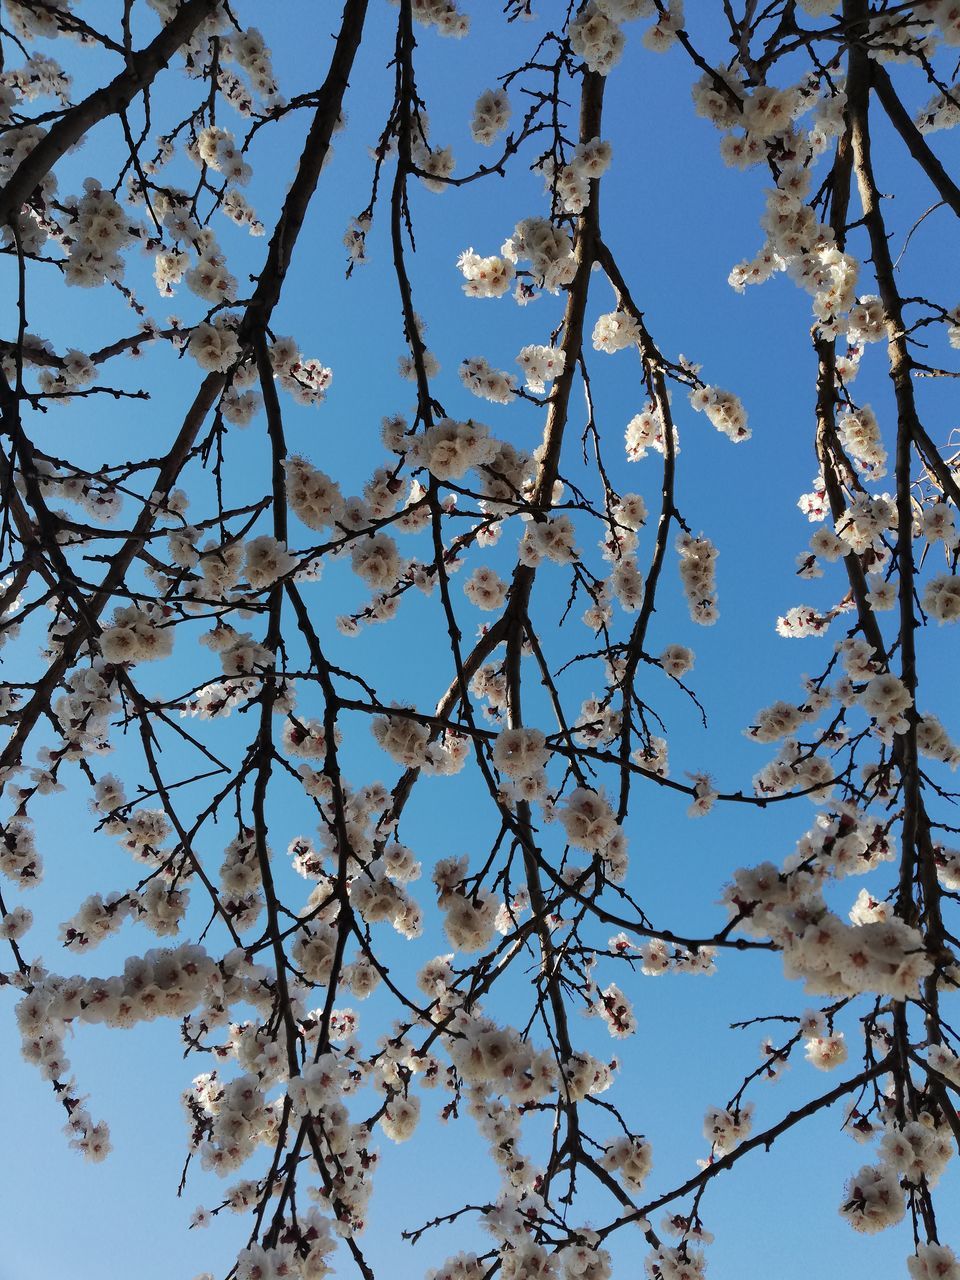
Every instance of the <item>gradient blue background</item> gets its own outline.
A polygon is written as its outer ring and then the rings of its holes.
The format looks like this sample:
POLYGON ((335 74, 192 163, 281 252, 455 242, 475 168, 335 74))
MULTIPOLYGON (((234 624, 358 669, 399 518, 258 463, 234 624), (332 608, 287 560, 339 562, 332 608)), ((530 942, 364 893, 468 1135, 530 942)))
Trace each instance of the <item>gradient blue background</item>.
MULTIPOLYGON (((641 23, 630 26, 626 56, 607 84, 604 132, 615 154, 601 197, 604 230, 661 349, 702 363, 705 379, 738 392, 750 413, 753 441, 735 449, 676 395, 681 441, 677 494, 685 518, 719 545, 720 623, 707 632, 689 622, 671 554, 648 647, 682 641, 697 650, 694 685, 710 716, 705 731, 694 708, 652 670, 643 691, 668 724, 672 772, 710 768, 722 791, 745 787, 770 754, 740 734, 761 705, 799 696, 801 675, 824 666, 832 640, 784 641, 774 634, 775 617, 797 602, 829 606, 842 592, 839 568, 819 582, 796 582, 793 561, 813 530, 794 505, 813 477, 814 373, 808 297, 782 277, 739 298, 725 283, 730 267, 761 244, 763 172, 734 173, 721 164, 714 128, 694 115, 688 89, 695 74, 681 49, 659 58, 640 48, 641 23)), ((0 1046, 9 1110, 0 1189, 7 1225, 0 1280, 126 1276, 162 1280, 228 1270, 250 1222, 226 1212, 205 1232, 185 1231, 193 1207, 217 1205, 224 1183, 194 1170, 182 1201, 175 1194, 188 1136, 177 1095, 209 1061, 183 1058, 174 1023, 162 1020, 126 1033, 81 1025, 67 1047, 93 1116, 109 1121, 115 1151, 104 1165, 86 1166, 67 1147, 52 1090, 20 1059, 10 998, 5 999, 0 1046)), ((370 155, 392 100, 395 8, 373 0, 347 103, 349 122, 314 200, 274 325, 335 370, 327 404, 312 411, 282 400, 289 443, 355 492, 380 458, 380 417, 412 409, 412 389, 395 376, 403 336, 383 217, 370 235, 370 263, 345 282, 341 234, 369 197, 370 155)), ((762 1029, 728 1032, 729 1022, 760 1013, 799 1013, 810 1004, 799 987, 785 988, 776 956, 722 955, 715 978, 633 979, 609 966, 597 975, 628 987, 642 1027, 631 1043, 611 1042, 599 1022, 573 1019, 577 1043, 626 1064, 612 1098, 655 1146, 648 1197, 685 1179, 707 1152, 700 1130, 706 1105, 723 1103, 756 1063, 762 1029)), ((905 1275, 909 1227, 858 1239, 837 1215, 844 1180, 872 1155, 839 1133, 840 1110, 819 1116, 713 1182, 702 1204, 705 1223, 717 1235, 707 1263, 713 1280, 799 1279, 814 1269, 862 1280, 905 1275)), ((455 260, 464 247, 495 253, 520 218, 545 211, 541 180, 517 167, 507 183, 495 177, 443 196, 412 192, 419 253, 410 263, 416 301, 442 368, 435 391, 452 416, 474 415, 519 445, 536 444, 542 416, 533 407, 480 404, 462 388, 455 370, 464 356, 481 355, 507 371, 524 342, 547 342, 563 300, 545 298, 528 308, 464 298, 455 260)), ((732 805, 690 824, 684 797, 639 785, 630 822, 631 890, 656 924, 692 933, 717 930, 723 917, 715 902, 733 867, 786 856, 815 814, 805 800, 760 811, 732 805)), ((468 1118, 445 1126, 433 1117, 447 1096, 424 1091, 421 1131, 402 1149, 382 1137, 370 1225, 361 1243, 378 1275, 407 1280, 481 1238, 472 1226, 442 1228, 414 1248, 398 1242, 399 1231, 447 1210, 496 1196, 498 1179, 468 1118)), ((116 843, 89 835, 85 788, 75 771, 67 791, 35 809, 48 878, 26 901, 38 919, 24 950, 63 972, 116 973, 126 953, 157 944, 136 925, 82 958, 61 953, 56 928, 88 893, 131 886, 137 873, 116 843)), ((164 349, 114 371, 104 380, 152 389, 149 405, 92 398, 27 424, 44 448, 90 462, 161 451, 176 430, 198 382, 195 364, 164 349)), ((474 97, 519 61, 565 5, 545 0, 538 24, 504 24, 497 5, 473 2, 471 38, 455 43, 418 28, 418 75, 438 145, 452 144, 462 173, 491 155, 468 139, 474 97)), ((333 616, 362 604, 365 592, 343 564, 306 589, 330 657, 371 677, 381 693, 431 705, 447 682, 437 599, 410 593, 396 622, 347 641, 334 631, 333 616)), ((405 820, 404 837, 425 864, 454 852, 481 857, 495 829, 470 773, 420 784, 405 820)), ((322 79, 339 5, 284 1, 236 6, 242 20, 262 27, 287 98, 322 79)), ((56 345, 95 347, 135 327, 119 296, 65 291, 52 269, 30 270, 29 325, 56 345)), ((637 362, 628 354, 593 359, 594 391, 614 483, 658 503, 659 459, 628 465, 622 458, 622 427, 643 405, 637 362)), ((303 114, 262 132, 251 156, 256 175, 248 193, 270 232, 307 125, 303 114)), ((902 263, 903 291, 955 303, 960 292, 943 210, 920 226, 902 263)), ((887 192, 896 254, 908 229, 935 198, 875 113, 878 183, 887 192)), ((853 1065, 825 1077, 800 1060, 779 1083, 754 1089, 757 1128, 839 1081, 853 1065)), ((551 659, 591 645, 575 608, 568 639, 551 631, 567 599, 565 574, 546 565, 534 594, 551 659)), ((260 496, 265 477, 261 419, 228 439, 232 501, 260 496)), ((346 719, 343 759, 352 782, 394 781, 395 767, 376 751, 364 721, 346 719)), ((88 172, 108 178, 119 136, 109 123, 59 168, 61 193, 76 191, 88 172)), ((957 709, 949 678, 950 633, 927 634, 920 709, 957 709)), ((426 958, 449 949, 430 910, 424 939, 403 945, 382 925, 376 935, 406 981, 426 958)), ((132 254, 129 277, 154 317, 198 318, 202 306, 183 289, 170 303, 155 296, 148 259, 132 254)), ((290 838, 311 829, 306 808, 280 780, 270 822, 279 863, 290 838)), ((76 97, 116 70, 110 58, 58 42, 48 49, 76 73, 76 97)), ((854 392, 892 422, 882 347, 869 348, 854 392)), ((920 395, 932 437, 942 442, 957 422, 950 386, 926 382, 920 395)), ((717 6, 693 0, 688 24, 715 60, 728 54, 717 6)), ((219 217, 213 223, 241 281, 265 249, 219 217)), ((154 92, 155 120, 174 120, 201 90, 173 73, 154 92)), ((177 637, 176 683, 184 687, 215 665, 185 626, 177 637)), ((617 1277, 641 1275, 645 1241, 631 1229, 614 1238, 617 1277)), ((520 961, 490 1011, 517 1022, 528 980, 520 961)), ((205 728, 204 740, 227 752, 255 730, 248 717, 205 728)), ((350 1000, 371 1043, 393 1013, 380 991, 366 1005, 350 1000)), ((943 1239, 960 1244, 954 1169, 942 1180, 943 1239)), ((139 747, 133 734, 101 768, 137 778, 139 747)), ((35 669, 35 634, 4 651, 7 673, 35 669)), ((602 687, 597 667, 564 683, 571 704, 602 687)), ((208 511, 211 477, 193 471, 187 485, 200 515, 208 511)), ((566 466, 574 480, 582 407, 575 391, 566 466)), ((99 0, 86 11, 103 29, 116 29, 120 4, 99 0)), ((193 759, 169 739, 165 757, 172 775, 193 772, 193 759)), ((213 868, 229 835, 211 828, 199 850, 213 868)), ((485 618, 465 603, 453 578, 465 638, 485 618)), ((600 276, 591 297, 590 322, 614 300, 600 276)), ((173 691, 172 676, 141 668, 145 689, 173 691)), ((939 134, 932 143, 946 163, 959 159, 955 137, 939 134)), ((511 536, 479 561, 507 566, 514 546, 511 536)), ((187 933, 196 937, 207 918, 196 889, 187 933)), ((863 881, 846 881, 836 895, 846 911, 863 881)), ((918 76, 905 74, 910 105, 926 98, 918 76)), ((302 882, 283 870, 280 881, 295 904, 302 882)), ((588 1196, 577 1222, 608 1212, 588 1196)), ((425 879, 413 890, 426 906, 432 893, 425 879)))

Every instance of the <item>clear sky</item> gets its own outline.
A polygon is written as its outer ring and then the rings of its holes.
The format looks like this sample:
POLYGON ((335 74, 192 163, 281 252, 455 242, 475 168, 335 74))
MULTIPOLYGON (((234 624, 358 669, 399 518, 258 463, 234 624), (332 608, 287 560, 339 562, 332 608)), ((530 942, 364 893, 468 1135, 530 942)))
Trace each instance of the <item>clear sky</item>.
MULTIPOLYGON (((705 380, 737 392, 749 412, 753 439, 736 449, 675 396, 680 435, 679 503, 688 522, 719 545, 720 623, 708 632, 691 624, 671 556, 649 648, 688 643, 698 654, 693 683, 709 721, 653 671, 647 696, 669 727, 672 775, 707 768, 723 791, 746 788, 769 754, 741 734, 762 705, 799 695, 801 677, 826 665, 831 639, 783 640, 775 634, 775 618, 796 603, 830 606, 841 593, 838 573, 810 583, 792 575, 812 529, 795 505, 816 472, 813 444, 816 363, 809 336, 809 298, 782 276, 739 297, 726 285, 730 267, 760 247, 763 175, 724 167, 713 126, 695 116, 688 91, 695 74, 681 49, 659 57, 642 49, 638 25, 607 88, 604 130, 615 157, 602 194, 603 226, 660 349, 702 363, 705 380)), ((0 1280, 97 1279, 186 1280, 206 1270, 222 1275, 245 1240, 249 1219, 224 1213, 205 1232, 186 1230, 193 1208, 218 1204, 222 1183, 193 1169, 183 1198, 175 1196, 188 1138, 178 1095, 210 1062, 183 1056, 174 1022, 161 1020, 126 1033, 82 1025, 66 1046, 91 1111, 110 1123, 114 1152, 103 1165, 84 1165, 61 1134, 62 1112, 45 1083, 19 1056, 12 998, 0 998, 0 1059, 9 1099, 0 1187, 6 1222, 0 1280)), ((412 388, 395 374, 404 340, 383 217, 370 235, 370 263, 344 280, 343 231, 368 200, 373 147, 392 101, 395 7, 374 0, 347 100, 348 124, 323 175, 274 325, 335 371, 327 403, 311 410, 283 402, 289 443, 355 493, 380 459, 380 418, 413 409, 412 388)), ((715 978, 632 979, 640 1030, 630 1043, 611 1042, 598 1021, 573 1020, 578 1044, 624 1061, 615 1099, 655 1147, 650 1195, 691 1175, 707 1151, 700 1129, 707 1104, 723 1104, 757 1062, 762 1029, 729 1032, 729 1022, 763 1013, 802 1013, 811 1000, 782 981, 778 956, 721 955, 715 978)), ((820 1116, 715 1181, 704 1200, 704 1223, 717 1235, 707 1263, 713 1280, 799 1280, 812 1270, 864 1280, 901 1276, 911 1246, 907 1224, 875 1237, 856 1237, 837 1215, 845 1179, 871 1156, 839 1132, 840 1111, 820 1116)), ((547 342, 563 303, 545 296, 529 308, 464 298, 455 259, 467 247, 494 254, 520 218, 546 212, 541 180, 520 167, 458 191, 412 193, 418 251, 411 265, 416 304, 442 368, 435 390, 452 417, 475 416, 521 446, 539 441, 540 410, 476 402, 456 377, 459 360, 476 354, 507 370, 524 343, 547 342)), ((660 926, 713 933, 724 919, 716 900, 734 867, 784 858, 815 816, 806 800, 761 811, 734 805, 688 823, 685 797, 639 784, 630 821, 631 891, 660 926)), ((398 1240, 400 1229, 496 1192, 496 1175, 468 1118, 444 1125, 434 1117, 447 1096, 424 1091, 422 1129, 405 1148, 379 1138, 381 1161, 364 1248, 379 1276, 408 1280, 478 1239, 473 1227, 442 1228, 414 1248, 398 1240)), ((36 815, 48 878, 28 900, 37 920, 25 950, 61 972, 116 973, 126 954, 157 942, 134 924, 88 956, 62 954, 56 929, 88 893, 130 886, 136 875, 125 852, 106 837, 91 839, 84 786, 77 776, 36 815)), ((537 22, 506 25, 492 0, 465 0, 474 33, 458 42, 418 29, 418 75, 437 143, 452 145, 461 173, 489 156, 469 140, 469 117, 475 97, 519 61, 565 4, 543 0, 537 22)), ((364 602, 363 585, 336 564, 307 593, 332 660, 372 674, 380 694, 431 706, 448 683, 437 597, 408 599, 393 625, 342 638, 332 620, 364 602)), ((164 349, 122 368, 123 386, 150 385, 149 404, 92 398, 28 424, 47 449, 99 461, 163 451, 197 386, 197 367, 164 349)), ((416 894, 429 907, 429 863, 454 853, 481 857, 494 831, 470 775, 421 783, 405 819, 404 837, 426 866, 416 894)), ((288 99, 322 79, 339 5, 308 0, 239 1, 241 20, 261 26, 288 99)), ((31 275, 29 326, 57 347, 94 347, 134 328, 119 297, 66 292, 49 271, 31 275)), ((622 428, 643 405, 636 361, 630 353, 593 360, 596 404, 614 484, 658 502, 657 459, 630 465, 622 454, 622 428)), ((256 174, 248 193, 269 230, 301 147, 304 117, 263 132, 250 157, 256 174)), ((889 209, 896 256, 910 227, 935 198, 882 127, 876 144, 880 186, 899 193, 889 209)), ((956 260, 944 250, 942 210, 918 228, 901 267, 913 294, 938 292, 956 260)), ((538 583, 538 610, 552 660, 586 643, 578 609, 558 634, 568 583, 556 568, 538 583)), ((800 1058, 779 1083, 754 1090, 758 1129, 832 1084, 800 1058)), ((228 438, 232 502, 261 494, 266 472, 263 421, 228 438)), ((958 711, 948 634, 926 636, 923 706, 958 711)), ((357 784, 397 776, 360 719, 345 723, 346 774, 357 784)), ((133 256, 128 277, 154 317, 196 321, 203 305, 184 291, 172 302, 156 297, 149 258, 133 256)), ((106 128, 58 170, 63 193, 105 167, 117 144, 106 128)), ((407 982, 422 961, 449 948, 430 909, 422 940, 383 945, 407 982)), ((306 809, 280 785, 271 810, 271 841, 279 854, 306 825, 306 809)), ((892 422, 881 346, 867 351, 856 393, 892 422)), ((48 51, 76 73, 77 96, 113 69, 108 59, 59 43, 48 51)), ((209 655, 181 628, 174 676, 156 673, 158 690, 210 672, 209 655)), ((939 384, 922 388, 938 441, 957 425, 956 398, 939 384)), ((254 269, 264 248, 219 218, 216 233, 239 254, 235 274, 254 269)), ((726 56, 716 3, 688 0, 691 28, 713 33, 713 57, 726 56)), ((952 1168, 943 1181, 944 1238, 960 1246, 959 1182, 952 1168)), ((619 1277, 640 1275, 644 1239, 625 1232, 614 1238, 619 1277)), ((370 1044, 394 1013, 381 992, 357 1009, 370 1044)), ((184 83, 176 74, 156 89, 155 117, 176 118, 184 83)), ((517 972, 497 1013, 518 1019, 529 975, 517 972)), ((130 740, 101 766, 135 779, 138 747, 130 740)), ((213 725, 206 740, 227 752, 252 725, 213 725)), ((3 652, 8 668, 35 663, 33 634, 3 652)), ((568 679, 571 700, 600 690, 600 669, 568 679)), ((598 277, 587 322, 614 306, 613 294, 598 277)), ((956 137, 938 133, 934 146, 947 164, 960 160, 956 137)), ((118 18, 117 0, 87 6, 105 30, 118 18)), ((467 638, 486 616, 458 601, 467 638)), ((202 510, 211 480, 198 474, 190 482, 202 510)), ((206 924, 199 900, 187 920, 191 938, 206 924)), ((485 558, 504 572, 514 544, 485 558)), ((578 435, 584 409, 576 391, 570 428, 578 435)), ((836 902, 852 901, 862 882, 846 881, 836 902)), ((216 828, 200 854, 217 866, 216 828)), ((297 893, 297 877, 283 868, 280 887, 297 893)), ((16 318, 8 307, 4 337, 12 337, 16 318)), ((586 1199, 581 1221, 602 1211, 586 1199)))

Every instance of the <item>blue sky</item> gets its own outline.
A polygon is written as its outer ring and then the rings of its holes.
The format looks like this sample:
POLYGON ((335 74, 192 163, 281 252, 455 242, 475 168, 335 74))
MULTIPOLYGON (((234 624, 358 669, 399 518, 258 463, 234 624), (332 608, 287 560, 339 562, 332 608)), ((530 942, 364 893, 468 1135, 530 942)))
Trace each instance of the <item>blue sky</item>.
MULTIPOLYGON (((739 297, 725 283, 731 266, 760 247, 763 175, 725 169, 712 125, 695 117, 688 92, 694 73, 680 49, 659 57, 643 51, 635 24, 623 62, 607 83, 604 130, 615 155, 601 198, 604 230, 661 350, 702 363, 705 380, 736 391, 747 406, 754 439, 736 449, 675 396, 681 443, 678 498, 686 519, 719 545, 720 623, 707 632, 689 622, 672 555, 648 647, 685 642, 698 653, 693 684, 710 717, 705 730, 695 709, 661 678, 643 690, 669 727, 672 773, 709 768, 722 791, 747 787, 768 753, 741 735, 757 708, 799 694, 801 676, 826 664, 831 640, 779 640, 774 619, 794 603, 831 604, 841 592, 838 570, 811 584, 793 578, 794 560, 812 530, 794 504, 816 471, 812 445, 815 360, 809 337, 809 299, 782 276, 739 297)), ((67 1047, 90 1110, 110 1123, 115 1151, 105 1165, 86 1166, 68 1149, 51 1089, 19 1058, 11 999, 5 999, 2 1062, 9 1085, 8 1156, 0 1165, 0 1189, 11 1226, 0 1262, 0 1280, 136 1274, 142 1280, 224 1273, 244 1240, 248 1220, 224 1214, 205 1233, 185 1231, 194 1206, 217 1204, 221 1183, 196 1170, 181 1201, 175 1195, 188 1136, 177 1095, 208 1062, 182 1056, 174 1023, 161 1021, 124 1033, 82 1026, 67 1047)), ((321 181, 273 327, 334 369, 333 389, 320 409, 283 405, 289 445, 356 492, 380 457, 380 418, 413 408, 411 387, 395 375, 403 332, 384 219, 374 224, 369 263, 345 282, 341 235, 368 200, 372 147, 391 103, 395 8, 374 0, 347 101, 348 126, 321 181)), ((705 1106, 724 1102, 755 1063, 762 1029, 727 1032, 729 1022, 760 1013, 800 1013, 809 1003, 800 988, 784 986, 778 957, 726 955, 715 978, 633 979, 629 986, 642 1029, 629 1045, 610 1041, 597 1021, 573 1020, 579 1044, 625 1062, 615 1099, 655 1147, 649 1195, 689 1177, 707 1151, 700 1132, 705 1106)), ((716 1235, 708 1271, 717 1280, 768 1275, 797 1280, 814 1266, 863 1279, 902 1276, 910 1242, 906 1225, 873 1238, 856 1237, 837 1215, 844 1180, 870 1156, 839 1132, 840 1112, 827 1112, 715 1181, 703 1202, 705 1223, 716 1235)), ((435 392, 453 417, 473 415, 524 447, 538 442, 542 416, 535 407, 479 404, 459 383, 458 361, 477 354, 508 370, 522 344, 548 341, 563 301, 544 297, 529 308, 464 298, 455 261, 465 247, 493 254, 520 218, 545 211, 541 180, 519 168, 456 192, 412 194, 418 251, 410 266, 417 306, 442 367, 435 392)), ((692 932, 720 927, 719 892, 734 867, 786 856, 815 815, 807 800, 758 811, 735 805, 690 824, 684 797, 638 786, 630 822, 631 890, 658 925, 692 932)), ((424 1125, 406 1148, 384 1139, 365 1250, 378 1273, 408 1280, 477 1238, 472 1227, 441 1230, 410 1249, 397 1233, 470 1198, 495 1196, 497 1180, 467 1119, 445 1126, 433 1118, 444 1096, 423 1092, 424 1125)), ((26 948, 63 972, 115 973, 127 953, 156 943, 132 924, 88 957, 62 956, 56 928, 87 894, 132 884, 128 857, 106 837, 90 837, 83 786, 77 776, 36 815, 49 877, 28 902, 38 920, 26 948)), ((448 682, 437 597, 407 599, 396 623, 345 640, 332 619, 363 602, 364 590, 341 564, 305 591, 331 659, 370 675, 381 695, 431 705, 448 682)), ((163 350, 111 375, 124 386, 150 385, 149 405, 94 397, 27 425, 46 448, 90 461, 158 451, 175 430, 198 381, 195 365, 163 350)), ((543 24, 504 24, 497 5, 472 0, 473 35, 458 43, 418 30, 418 76, 437 144, 452 144, 461 172, 489 156, 468 139, 473 99, 524 56, 543 24)), ((494 831, 470 775, 421 783, 405 819, 404 837, 425 864, 457 852, 479 858, 494 831)), ((338 6, 285 1, 237 8, 263 30, 287 98, 319 81, 338 6)), ((31 274, 29 324, 58 347, 97 345, 133 328, 119 298, 66 292, 50 271, 31 274)), ((643 401, 634 357, 595 357, 595 397, 615 485, 658 500, 657 459, 630 465, 622 456, 622 429, 643 401)), ((269 229, 302 142, 302 117, 262 134, 250 196, 269 229)), ((900 193, 889 208, 895 248, 934 198, 880 123, 875 143, 881 188, 900 193)), ((941 295, 954 259, 945 260, 943 210, 919 228, 901 267, 910 293, 941 295)), ((548 565, 535 591, 541 625, 558 662, 588 638, 576 618, 556 633, 568 589, 561 571, 548 565)), ((232 502, 260 496, 265 472, 263 422, 228 438, 232 502)), ((798 1061, 780 1083, 755 1090, 758 1129, 834 1082, 798 1061)), ((345 722, 344 769, 355 784, 396 777, 359 718, 345 722)), ((950 636, 936 629, 925 638, 921 709, 950 705, 950 636)), ((148 259, 132 259, 129 276, 153 316, 197 320, 202 307, 184 291, 171 303, 155 297, 148 259)), ((109 165, 117 142, 106 128, 59 169, 62 193, 109 165)), ((279 853, 309 822, 306 806, 281 784, 271 808, 271 841, 279 853)), ((382 939, 389 962, 405 975, 448 946, 430 912, 424 938, 409 946, 382 939)), ((144 673, 145 687, 165 690, 213 667, 183 627, 173 674, 144 673)), ((855 391, 891 426, 883 351, 869 348, 855 391)), ((77 93, 111 72, 109 59, 59 45, 49 50, 76 71, 77 93)), ((938 442, 957 424, 948 387, 926 382, 921 399, 938 442)), ((255 268, 264 247, 218 219, 220 241, 238 253, 236 275, 255 268)), ((357 1008, 371 1044, 393 1014, 381 993, 357 1008)), ((943 1178, 944 1238, 960 1243, 956 1174, 943 1178)), ((694 0, 688 6, 715 58, 726 55, 719 24, 694 0)), ((625 1233, 614 1249, 623 1277, 639 1274, 640 1235, 625 1233)), ((516 1021, 528 979, 518 969, 494 1011, 516 1021)), ((123 743, 101 767, 136 778, 136 745, 123 743)), ((205 741, 228 752, 252 726, 212 725, 205 741)), ((565 683, 571 704, 602 687, 597 668, 565 683)), ((5 651, 7 668, 34 666, 33 634, 5 651)), ((596 278, 588 322, 614 305, 612 290, 596 278)), ((157 118, 175 113, 174 77, 154 95, 157 118)), ((202 512, 211 481, 197 472, 186 486, 202 512)), ((933 143, 948 166, 959 158, 956 139, 940 133, 933 143)), ((454 579, 465 637, 485 618, 460 598, 454 579)), ((213 828, 199 852, 215 867, 223 846, 213 828)), ((91 8, 106 29, 120 5, 101 0, 91 8)), ((583 407, 576 391, 570 431, 579 434, 583 407)), ((206 921, 198 904, 188 919, 195 936, 206 921)), ((167 743, 173 773, 190 762, 167 743)), ((485 558, 506 566, 513 543, 485 558)), ((293 895, 298 878, 283 870, 280 885, 293 895)), ((927 95, 906 76, 910 104, 927 95)), ((581 1222, 603 1212, 587 1198, 581 1222)), ((565 7, 543 0, 543 20, 565 7)))

